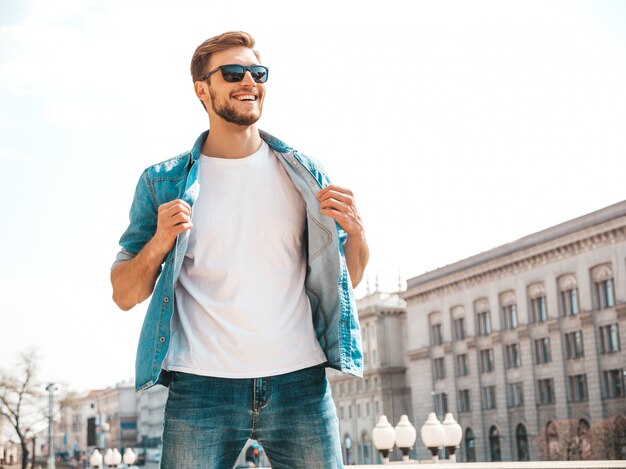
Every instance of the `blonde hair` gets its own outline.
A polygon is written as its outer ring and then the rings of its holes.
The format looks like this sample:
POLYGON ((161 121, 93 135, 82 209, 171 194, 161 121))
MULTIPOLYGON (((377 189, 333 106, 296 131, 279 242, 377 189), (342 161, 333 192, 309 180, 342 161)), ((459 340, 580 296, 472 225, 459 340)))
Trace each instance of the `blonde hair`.
POLYGON ((222 51, 232 47, 243 46, 252 49, 258 60, 260 60, 260 54, 254 50, 255 40, 250 34, 242 31, 231 31, 213 37, 206 40, 196 48, 191 61, 191 75, 194 82, 199 81, 208 71, 206 68, 213 53, 222 51))

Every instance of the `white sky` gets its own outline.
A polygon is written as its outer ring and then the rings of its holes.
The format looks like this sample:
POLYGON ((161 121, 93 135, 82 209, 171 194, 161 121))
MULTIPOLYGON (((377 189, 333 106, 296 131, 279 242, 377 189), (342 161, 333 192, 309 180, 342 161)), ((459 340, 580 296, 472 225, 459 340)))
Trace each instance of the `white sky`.
POLYGON ((252 32, 270 72, 264 115, 259 126, 322 162, 335 182, 353 189, 366 224, 372 254, 368 272, 372 288, 378 271, 381 290, 397 290, 399 271, 403 280, 623 200, 626 163, 626 1, 423 1, 209 2, 70 0, 0 0, 0 147, 2 218, 0 240, 4 249, 0 274, 0 368, 12 366, 18 353, 31 345, 40 349, 42 379, 62 382, 76 390, 110 385, 133 376, 136 343, 147 302, 124 314, 110 300, 109 269, 126 223, 133 191, 142 168, 187 150, 209 122, 194 95, 188 69, 193 50, 204 38, 236 28, 252 32))

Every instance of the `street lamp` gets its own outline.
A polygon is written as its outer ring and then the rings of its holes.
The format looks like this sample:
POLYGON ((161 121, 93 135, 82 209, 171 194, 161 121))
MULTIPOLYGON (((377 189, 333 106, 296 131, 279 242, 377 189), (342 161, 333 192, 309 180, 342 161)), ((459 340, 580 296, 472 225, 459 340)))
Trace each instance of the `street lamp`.
POLYGON ((96 468, 100 468, 102 466, 103 462, 103 457, 101 453, 96 448, 90 457, 89 460, 90 465, 96 468))
POLYGON ((116 468, 122 462, 122 457, 117 448, 110 449, 109 447, 106 451, 104 458, 104 463, 111 468, 116 468))
POLYGON ((377 424, 372 433, 372 437, 374 445, 381 454, 383 460, 383 464, 389 464, 389 453, 394 447, 396 437, 396 433, 394 429, 388 421, 386 415, 381 415, 377 424))
POLYGON ((444 428, 437 418, 435 412, 430 412, 428 418, 420 430, 421 438, 424 444, 431 452, 433 462, 438 462, 438 456, 439 448, 444 445, 444 428))
POLYGON ((456 462, 456 458, 455 449, 459 446, 462 439, 462 428, 455 420, 452 413, 447 413, 442 424, 444 431, 444 443, 443 443, 449 454, 449 458, 451 462, 456 462))
POLYGON ((416 440, 416 429, 410 422, 407 415, 402 415, 399 422, 395 428, 395 444, 401 451, 403 455, 402 458, 403 461, 409 461, 409 452, 416 440))
POLYGON ((126 448, 126 449, 123 456, 123 462, 128 466, 129 466, 133 465, 137 458, 137 457, 134 453, 131 448, 126 448))

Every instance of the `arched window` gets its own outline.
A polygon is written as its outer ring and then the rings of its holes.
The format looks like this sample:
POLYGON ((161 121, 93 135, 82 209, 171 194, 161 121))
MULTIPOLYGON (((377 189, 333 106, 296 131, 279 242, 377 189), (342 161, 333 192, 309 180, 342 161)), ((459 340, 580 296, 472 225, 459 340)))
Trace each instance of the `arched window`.
POLYGON ((546 424, 546 437, 547 459, 550 460, 554 460, 558 459, 559 455, 559 450, 558 433, 555 423, 551 421, 546 424))
POLYGON ((352 454, 353 446, 352 440, 349 435, 350 434, 345 434, 343 442, 344 456, 344 462, 347 466, 353 463, 353 452, 352 454))
POLYGON ((589 435, 590 426, 587 420, 580 418, 578 428, 578 434, 580 445, 581 459, 588 459, 591 452, 590 433, 589 435))
POLYGON ((465 446, 466 458, 467 462, 476 462, 476 457, 475 438, 472 430, 468 427, 465 433, 465 446))
POLYGON ((492 426, 489 431, 490 453, 491 457, 491 461, 502 461, 501 451, 499 431, 496 426, 492 426))
POLYGON ((364 431, 361 436, 362 446, 362 464, 372 464, 371 456, 372 452, 371 442, 368 435, 366 431, 364 431))
POLYGON ((519 461, 526 461, 530 460, 529 456, 528 443, 528 438, 526 429, 524 425, 520 423, 516 429, 516 438, 518 458, 519 461))

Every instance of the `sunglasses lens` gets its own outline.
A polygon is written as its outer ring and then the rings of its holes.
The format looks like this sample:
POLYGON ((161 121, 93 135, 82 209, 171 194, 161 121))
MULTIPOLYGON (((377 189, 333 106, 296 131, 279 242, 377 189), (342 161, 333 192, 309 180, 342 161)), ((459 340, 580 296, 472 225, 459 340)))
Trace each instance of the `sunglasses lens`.
POLYGON ((261 66, 252 66, 250 67, 249 68, 250 72, 255 82, 260 83, 264 83, 267 81, 268 73, 267 69, 265 67, 261 66))
POLYGON ((243 80, 244 75, 245 71, 242 66, 234 65, 226 65, 221 67, 222 75, 225 81, 230 83, 239 82, 243 80))

